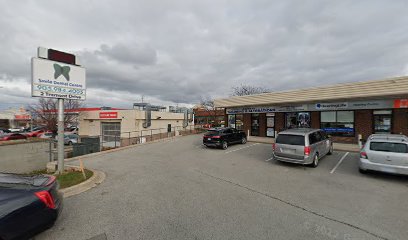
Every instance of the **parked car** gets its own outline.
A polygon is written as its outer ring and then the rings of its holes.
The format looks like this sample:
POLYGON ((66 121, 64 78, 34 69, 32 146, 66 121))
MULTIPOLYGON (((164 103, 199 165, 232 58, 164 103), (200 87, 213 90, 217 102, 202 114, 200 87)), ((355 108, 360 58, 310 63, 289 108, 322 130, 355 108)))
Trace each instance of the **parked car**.
POLYGON ((24 128, 12 128, 8 129, 10 131, 8 132, 17 133, 22 132, 24 128))
POLYGON ((48 139, 53 138, 53 134, 54 135, 51 131, 47 131, 45 132, 44 132, 38 135, 39 138, 48 139))
POLYGON ((78 140, 79 136, 75 134, 67 134, 69 135, 64 135, 64 144, 67 145, 72 145, 74 143, 78 143, 78 140))
POLYGON ((4 128, 0 128, 0 134, 3 134, 10 133, 10 130, 4 128))
POLYGON ((32 237, 36 234, 52 226, 56 220, 62 208, 63 199, 62 195, 59 191, 59 185, 54 176, 44 175, 28 176, 0 173, 0 239, 4 240, 19 239, 28 239, 32 237))
POLYGON ((35 130, 25 133, 25 135, 28 137, 37 137, 41 134, 45 132, 45 131, 41 129, 42 130, 37 130, 33 131, 35 130))
POLYGON ((71 128, 67 128, 64 130, 66 134, 78 134, 78 127, 69 127, 71 128))
POLYGON ((331 138, 323 131, 319 129, 301 128, 296 129, 292 129, 283 131, 279 133, 274 144, 272 145, 273 151, 273 158, 280 161, 309 165, 309 164, 313 167, 317 167, 320 159, 327 154, 333 154, 333 146, 331 138))
POLYGON ((10 133, 0 136, 0 141, 19 140, 22 139, 26 139, 28 138, 24 135, 19 133, 10 133))
POLYGON ((368 139, 364 146, 360 152, 359 165, 359 169, 362 174, 370 170, 389 173, 400 174, 408 175, 408 137, 404 135, 390 134, 372 134, 368 139))
POLYGON ((208 147, 219 147, 224 149, 224 150, 228 148, 228 146, 232 144, 237 143, 245 144, 247 141, 246 134, 242 131, 240 131, 234 128, 226 127, 222 127, 218 128, 212 128, 208 130, 209 131, 205 133, 203 137, 203 144, 208 147))

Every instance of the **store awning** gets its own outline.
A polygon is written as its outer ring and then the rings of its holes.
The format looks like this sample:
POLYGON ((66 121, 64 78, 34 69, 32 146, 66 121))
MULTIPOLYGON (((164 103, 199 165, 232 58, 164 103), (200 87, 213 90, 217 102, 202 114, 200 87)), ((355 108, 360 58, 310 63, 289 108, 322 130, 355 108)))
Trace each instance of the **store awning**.
POLYGON ((214 102, 216 107, 229 107, 252 106, 256 106, 279 105, 291 103, 310 103, 314 102, 346 100, 357 99, 373 99, 396 98, 408 98, 408 76, 398 77, 381 80, 349 83, 320 87, 308 88, 296 90, 258 94, 254 95, 230 97, 223 99, 216 99, 214 102))

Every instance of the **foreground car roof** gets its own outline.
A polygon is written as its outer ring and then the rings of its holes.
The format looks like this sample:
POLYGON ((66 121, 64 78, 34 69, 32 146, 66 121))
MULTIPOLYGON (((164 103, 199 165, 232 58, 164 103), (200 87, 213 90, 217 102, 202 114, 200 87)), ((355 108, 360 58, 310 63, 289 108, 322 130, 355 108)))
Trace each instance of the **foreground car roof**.
POLYGON ((408 142, 408 137, 404 135, 396 134, 373 134, 368 138, 371 140, 391 141, 395 141, 408 142))

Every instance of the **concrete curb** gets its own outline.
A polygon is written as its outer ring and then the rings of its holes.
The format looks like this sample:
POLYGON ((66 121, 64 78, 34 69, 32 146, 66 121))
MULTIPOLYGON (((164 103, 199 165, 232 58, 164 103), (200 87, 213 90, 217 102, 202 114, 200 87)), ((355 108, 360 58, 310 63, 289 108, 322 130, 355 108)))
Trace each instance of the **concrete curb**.
POLYGON ((131 148, 142 146, 149 144, 160 142, 170 141, 174 139, 179 137, 183 137, 183 135, 178 135, 180 136, 175 136, 171 138, 166 138, 148 142, 144 143, 131 145, 123 147, 120 147, 104 151, 88 154, 75 157, 71 158, 65 159, 65 162, 77 161, 77 160, 100 155, 107 153, 110 153, 118 151, 125 150, 131 148))
MULTIPOLYGON (((87 180, 79 184, 63 189, 59 190, 63 193, 65 199, 66 198, 67 198, 84 192, 97 186, 102 183, 105 179, 106 177, 105 173, 101 171, 88 169, 89 170, 93 172, 93 176, 87 180)), ((67 166, 73 168, 79 168, 76 166, 67 166)))

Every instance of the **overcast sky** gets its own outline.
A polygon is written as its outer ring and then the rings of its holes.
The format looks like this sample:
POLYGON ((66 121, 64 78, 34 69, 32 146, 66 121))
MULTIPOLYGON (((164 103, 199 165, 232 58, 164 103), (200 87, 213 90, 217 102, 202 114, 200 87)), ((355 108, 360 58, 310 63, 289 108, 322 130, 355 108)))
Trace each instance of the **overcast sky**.
POLYGON ((175 0, 115 1, 100 0, 90 1, 61 1, 57 0, 25 1, 0 0, 0 109, 23 105, 36 100, 30 96, 31 70, 30 59, 35 56, 37 47, 41 46, 75 53, 80 56, 82 64, 87 70, 87 106, 131 107, 133 102, 139 102, 143 94, 145 100, 155 104, 193 104, 199 102, 200 98, 209 96, 216 98, 230 96, 232 86, 243 84, 265 87, 274 91, 355 81, 377 79, 408 74, 408 0, 313 1, 240 0, 222 1, 175 0))

